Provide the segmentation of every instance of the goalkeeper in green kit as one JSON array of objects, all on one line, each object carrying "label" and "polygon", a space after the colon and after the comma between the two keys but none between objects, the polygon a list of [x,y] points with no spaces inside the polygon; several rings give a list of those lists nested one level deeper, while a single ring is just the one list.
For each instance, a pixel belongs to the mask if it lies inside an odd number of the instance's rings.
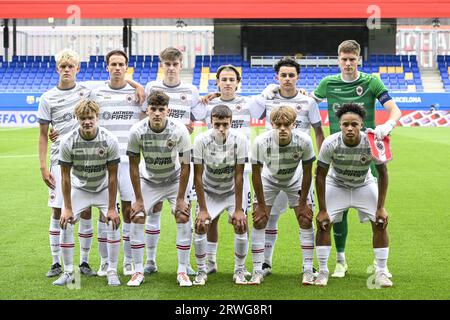
[{"label": "goalkeeper in green kit", "polygon": [[[388,91],[382,82],[378,77],[358,71],[358,64],[360,57],[360,46],[355,40],[346,40],[339,45],[338,50],[338,61],[341,72],[342,73],[328,76],[322,79],[316,89],[311,95],[318,103],[327,99],[328,109],[328,114],[330,126],[330,135],[340,131],[339,120],[335,115],[335,111],[343,104],[352,102],[362,105],[366,111],[365,127],[374,129],[376,138],[381,140],[392,131],[401,116],[401,112],[395,102],[389,95]],[[342,222],[335,222],[333,226],[335,243],[337,254],[337,263],[332,277],[336,277],[340,278],[345,277],[348,267],[345,257],[345,247],[348,230],[348,225],[347,221],[348,209],[343,214]],[[376,99],[380,102],[388,113],[389,118],[385,123],[375,127],[375,109]],[[371,166],[372,174],[377,178],[377,171],[372,161]]]}]

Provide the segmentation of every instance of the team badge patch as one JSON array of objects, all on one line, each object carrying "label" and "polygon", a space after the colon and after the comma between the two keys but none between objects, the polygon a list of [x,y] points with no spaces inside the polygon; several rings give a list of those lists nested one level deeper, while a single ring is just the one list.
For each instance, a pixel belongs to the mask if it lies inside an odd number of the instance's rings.
[{"label": "team badge patch", "polygon": [[174,141],[170,139],[168,139],[166,144],[167,148],[169,148],[171,151],[175,145]]},{"label": "team badge patch", "polygon": [[126,97],[126,99],[127,103],[131,104],[136,100],[134,94],[128,94]]},{"label": "team badge patch", "polygon": [[106,151],[103,147],[99,147],[97,152],[99,156],[103,158],[105,156],[106,152]]},{"label": "team badge patch", "polygon": [[363,94],[364,90],[362,86],[358,86],[356,89],[356,92],[358,96],[361,96]]},{"label": "team badge patch", "polygon": [[185,101],[187,98],[188,97],[184,94],[180,94],[180,99],[183,101]]},{"label": "team badge patch", "polygon": [[56,198],[56,193],[53,191],[51,191],[49,195],[50,202],[54,202]]},{"label": "team badge patch", "polygon": [[370,162],[370,157],[368,155],[364,154],[363,154],[360,156],[360,160],[362,164],[366,164],[369,160]]},{"label": "team badge patch", "polygon": [[79,93],[80,98],[81,97],[84,97],[86,95],[86,91],[85,90],[81,90]]},{"label": "team badge patch", "polygon": [[294,152],[292,156],[295,161],[296,161],[300,158],[300,154],[298,152]]},{"label": "team badge patch", "polygon": [[239,105],[236,105],[236,111],[240,112],[242,109],[243,108]]},{"label": "team badge patch", "polygon": [[369,142],[371,153],[373,157],[379,161],[383,162],[387,162],[391,160],[392,160],[392,154],[390,148],[390,138],[391,137],[387,136],[382,140],[377,140],[373,131],[368,131],[367,134]]},{"label": "team badge patch", "polygon": [[299,111],[303,110],[302,109],[301,105],[299,104],[296,105],[296,110]]}]

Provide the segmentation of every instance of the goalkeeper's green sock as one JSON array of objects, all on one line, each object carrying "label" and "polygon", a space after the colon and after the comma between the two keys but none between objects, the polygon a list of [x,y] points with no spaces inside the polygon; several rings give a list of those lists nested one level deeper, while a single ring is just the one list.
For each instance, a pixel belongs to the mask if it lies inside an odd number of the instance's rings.
[{"label": "goalkeeper's green sock", "polygon": [[334,238],[337,254],[337,262],[344,263],[345,263],[345,249],[348,232],[348,221],[347,223],[348,210],[346,210],[343,214],[342,221],[338,223],[334,223],[333,226],[333,232]]}]

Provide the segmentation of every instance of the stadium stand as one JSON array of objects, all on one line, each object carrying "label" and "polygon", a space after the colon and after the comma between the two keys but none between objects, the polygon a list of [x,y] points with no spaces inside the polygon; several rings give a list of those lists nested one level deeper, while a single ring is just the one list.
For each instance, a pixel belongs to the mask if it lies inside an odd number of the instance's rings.
[{"label": "stadium stand", "polygon": [[445,92],[450,92],[450,81],[449,77],[450,65],[450,56],[448,55],[438,55],[437,58],[438,68],[443,84]]},{"label": "stadium stand", "polygon": [[[240,55],[198,55],[195,59],[192,82],[202,94],[216,90],[215,82],[217,68],[224,64],[232,64],[238,68],[242,75],[242,79],[239,92],[246,93],[252,93],[261,92],[268,84],[275,83],[273,65],[281,56],[257,57],[250,62],[244,61]],[[13,56],[11,62],[4,62],[0,55],[0,91],[5,92],[44,92],[57,84],[58,76],[55,70],[55,60],[53,56]],[[360,70],[367,73],[371,73],[381,78],[390,91],[411,92],[423,92],[423,86],[416,56],[398,55],[370,55],[367,61],[363,61]],[[308,56],[302,58],[299,86],[309,91],[313,90],[324,76],[339,72],[336,57],[328,60],[323,56]],[[159,57],[155,55],[134,55],[129,57],[129,75],[136,81],[143,84],[156,79],[160,79],[162,75],[159,69]],[[89,61],[81,61],[80,72],[77,77],[78,81],[105,80],[109,77],[103,55],[89,56]],[[438,66],[445,90],[450,93],[449,65],[450,56],[438,56]],[[260,61],[270,61],[264,64]]]}]

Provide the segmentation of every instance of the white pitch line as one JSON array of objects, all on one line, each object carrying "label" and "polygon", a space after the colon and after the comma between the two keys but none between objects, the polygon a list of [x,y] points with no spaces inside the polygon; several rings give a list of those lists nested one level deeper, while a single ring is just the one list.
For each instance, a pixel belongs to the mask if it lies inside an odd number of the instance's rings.
[{"label": "white pitch line", "polygon": [[36,157],[39,155],[35,154],[30,154],[32,155],[0,155],[0,159],[13,158],[25,158]]}]

